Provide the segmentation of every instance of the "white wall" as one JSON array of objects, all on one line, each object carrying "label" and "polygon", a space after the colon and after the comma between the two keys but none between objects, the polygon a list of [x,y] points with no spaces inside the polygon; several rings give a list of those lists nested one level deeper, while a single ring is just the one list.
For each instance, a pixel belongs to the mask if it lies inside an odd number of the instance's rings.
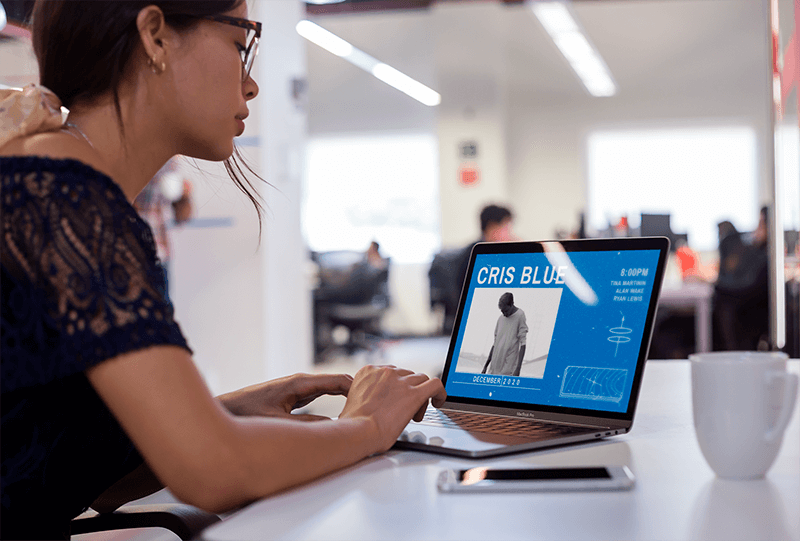
[{"label": "white wall", "polygon": [[[766,200],[766,168],[763,156],[763,143],[768,134],[767,95],[766,87],[761,98],[738,104],[725,103],[714,96],[697,96],[681,103],[649,102],[634,102],[622,99],[598,100],[597,107],[576,110],[568,104],[553,104],[546,108],[518,104],[509,116],[508,131],[509,189],[516,211],[515,231],[521,236],[528,238],[551,238],[557,229],[572,230],[578,226],[578,215],[586,206],[585,138],[594,129],[648,128],[676,126],[700,126],[745,125],[753,128],[761,145],[758,150],[760,194],[760,203]],[[739,194],[719,194],[724,197]]]}]

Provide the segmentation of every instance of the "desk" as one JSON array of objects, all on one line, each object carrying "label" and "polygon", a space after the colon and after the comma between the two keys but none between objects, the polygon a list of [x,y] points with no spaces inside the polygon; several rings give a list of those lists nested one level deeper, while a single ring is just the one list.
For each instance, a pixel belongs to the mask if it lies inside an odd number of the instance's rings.
[{"label": "desk", "polygon": [[[202,539],[217,541],[258,539],[429,540],[547,539],[590,540],[605,539],[684,540],[699,539],[800,541],[800,400],[797,404],[777,461],[762,481],[726,481],[717,479],[703,459],[693,432],[689,361],[655,361],[646,366],[638,413],[631,434],[555,451],[542,451],[493,460],[464,460],[411,451],[392,451],[307,485],[255,503],[235,513],[205,532]],[[444,467],[467,467],[491,464],[495,466],[627,464],[637,477],[637,486],[630,492],[463,495],[437,493],[435,483],[438,472]],[[792,372],[800,373],[800,361],[790,361]]]},{"label": "desk", "polygon": [[677,287],[669,287],[665,285],[661,292],[659,300],[659,307],[670,308],[690,308],[694,311],[695,319],[696,352],[707,352],[712,350],[712,324],[711,319],[713,286],[707,283],[699,282],[697,283],[685,283]]}]

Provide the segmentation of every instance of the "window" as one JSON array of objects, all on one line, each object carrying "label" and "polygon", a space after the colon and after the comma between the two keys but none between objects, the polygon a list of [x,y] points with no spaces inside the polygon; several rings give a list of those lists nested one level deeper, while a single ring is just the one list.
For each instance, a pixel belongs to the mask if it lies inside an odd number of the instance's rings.
[{"label": "window", "polygon": [[777,177],[781,183],[781,191],[783,199],[781,208],[785,230],[800,230],[800,129],[795,118],[793,123],[783,123],[778,127],[776,143],[776,159]]},{"label": "window", "polygon": [[741,231],[752,231],[758,223],[758,214],[756,137],[751,127],[734,127],[720,128],[690,128],[602,131],[591,134],[587,142],[588,202],[589,226],[596,230],[604,230],[626,215],[630,227],[638,228],[641,213],[671,214],[671,230],[676,233],[687,233],[690,246],[699,251],[716,249],[718,244],[717,222],[729,220]]},{"label": "window", "polygon": [[440,245],[439,223],[438,154],[436,139],[428,135],[378,135],[374,136],[327,137],[310,139],[307,148],[307,174],[302,218],[305,237],[311,249],[317,251],[348,249],[365,251],[373,239],[380,244],[382,254],[399,263],[416,263],[430,261]]}]

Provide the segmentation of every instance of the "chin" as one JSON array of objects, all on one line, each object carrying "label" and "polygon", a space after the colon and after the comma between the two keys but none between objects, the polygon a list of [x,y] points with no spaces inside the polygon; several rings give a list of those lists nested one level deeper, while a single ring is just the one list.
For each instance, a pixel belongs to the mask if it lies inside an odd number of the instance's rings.
[{"label": "chin", "polygon": [[233,138],[226,142],[228,143],[213,145],[193,145],[190,152],[184,154],[188,156],[209,161],[219,162],[229,159],[233,154],[234,149]]}]

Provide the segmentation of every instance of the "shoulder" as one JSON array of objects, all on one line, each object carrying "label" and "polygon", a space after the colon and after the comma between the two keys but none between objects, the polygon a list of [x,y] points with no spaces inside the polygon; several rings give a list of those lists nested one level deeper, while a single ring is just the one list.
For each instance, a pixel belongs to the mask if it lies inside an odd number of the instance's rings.
[{"label": "shoulder", "polygon": [[0,147],[0,157],[37,157],[58,160],[76,160],[109,177],[108,170],[99,154],[93,149],[67,132],[61,131],[51,131],[17,138]]},{"label": "shoulder", "polygon": [[[83,245],[91,245],[97,248],[123,238],[129,249],[148,253],[153,237],[118,185],[106,174],[72,155],[65,158],[24,155],[0,155],[0,180],[4,194],[0,201],[2,221],[5,235],[1,240],[4,247],[9,243],[17,247],[20,254],[36,257],[43,247],[67,238],[83,254]],[[108,253],[87,254],[82,255],[91,259],[102,259]],[[29,224],[35,224],[36,234],[32,234]]]}]

